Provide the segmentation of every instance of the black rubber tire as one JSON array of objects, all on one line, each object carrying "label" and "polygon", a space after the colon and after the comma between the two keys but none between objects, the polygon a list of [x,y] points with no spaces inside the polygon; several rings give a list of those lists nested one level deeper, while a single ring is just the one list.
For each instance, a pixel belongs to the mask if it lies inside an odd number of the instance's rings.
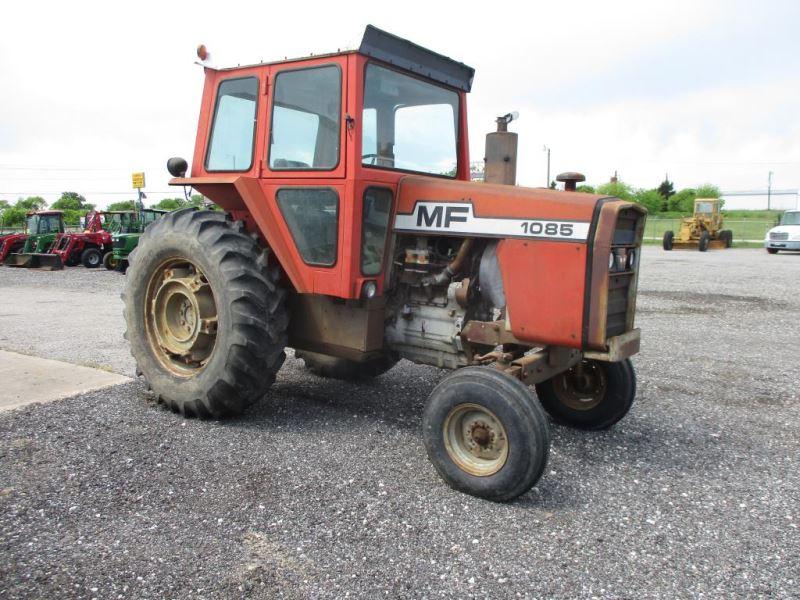
[{"label": "black rubber tire", "polygon": [[369,359],[363,362],[357,362],[352,360],[306,351],[295,351],[295,357],[303,360],[307,369],[321,377],[339,379],[347,381],[362,381],[376,377],[388,371],[397,363],[397,359],[388,354]]},{"label": "black rubber tire", "polygon": [[779,249],[775,248],[766,248],[767,252],[770,254],[777,254],[779,251]]},{"label": "black rubber tire", "polygon": [[116,268],[116,270],[122,273],[122,274],[126,274],[128,267],[129,263],[127,259],[124,259],[120,260]]},{"label": "black rubber tire", "polygon": [[[444,481],[454,489],[475,496],[494,501],[509,501],[523,494],[536,484],[545,469],[550,447],[549,425],[545,414],[526,386],[516,379],[490,367],[468,367],[458,370],[441,381],[430,394],[423,415],[423,435],[428,457]],[[509,451],[506,461],[496,473],[485,476],[472,475],[461,469],[449,456],[444,442],[444,426],[448,415],[453,408],[463,403],[473,403],[487,408],[499,419],[506,431]]]},{"label": "black rubber tire", "polygon": [[[187,417],[225,417],[239,414],[264,396],[284,361],[288,315],[278,267],[271,262],[268,252],[260,247],[245,231],[242,222],[228,220],[223,212],[191,209],[183,209],[165,215],[145,230],[136,249],[128,256],[129,270],[122,296],[127,329],[125,335],[130,344],[136,367],[148,383],[158,402]],[[214,348],[204,368],[191,376],[176,376],[162,364],[148,343],[145,299],[151,274],[165,261],[177,257],[190,260],[202,270],[213,291],[218,317],[217,335]]]},{"label": "black rubber tire", "polygon": [[674,231],[669,230],[664,233],[662,243],[663,249],[667,251],[671,251],[673,247],[674,235]]},{"label": "black rubber tire", "polygon": [[606,379],[606,388],[604,396],[597,405],[588,410],[578,410],[570,407],[563,403],[556,392],[555,385],[564,383],[564,377],[557,376],[536,385],[536,392],[543,407],[557,423],[580,429],[591,430],[607,429],[627,415],[633,403],[636,393],[636,376],[630,359],[617,362],[591,361],[599,368],[603,368]]},{"label": "black rubber tire", "polygon": [[706,231],[702,231],[699,239],[698,248],[700,252],[705,252],[708,250],[710,239],[710,234]]},{"label": "black rubber tire", "polygon": [[733,234],[731,230],[721,230],[719,233],[719,239],[723,241],[725,245],[725,248],[731,248],[733,240]]},{"label": "black rubber tire", "polygon": [[99,266],[103,263],[103,256],[99,249],[95,248],[86,248],[81,254],[80,262],[86,268],[95,268]]},{"label": "black rubber tire", "polygon": [[117,266],[113,256],[113,252],[110,251],[105,253],[103,257],[103,263],[104,267],[108,270],[115,270]]}]

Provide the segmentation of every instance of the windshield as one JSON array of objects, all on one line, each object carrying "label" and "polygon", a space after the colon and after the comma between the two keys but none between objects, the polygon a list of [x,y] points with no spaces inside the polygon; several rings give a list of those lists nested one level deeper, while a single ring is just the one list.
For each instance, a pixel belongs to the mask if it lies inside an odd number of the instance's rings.
[{"label": "windshield", "polygon": [[796,211],[794,212],[788,212],[784,213],[781,219],[781,225],[800,225],[800,211]]},{"label": "windshield", "polygon": [[362,165],[411,171],[454,177],[456,173],[459,101],[457,93],[421,80],[370,63],[366,70],[364,104],[362,118]]},{"label": "windshield", "polygon": [[703,202],[697,202],[696,205],[695,212],[698,213],[709,214],[713,213],[714,203],[705,201]]},{"label": "windshield", "polygon": [[27,230],[29,234],[33,234],[37,233],[39,220],[39,215],[33,215],[27,218]]}]

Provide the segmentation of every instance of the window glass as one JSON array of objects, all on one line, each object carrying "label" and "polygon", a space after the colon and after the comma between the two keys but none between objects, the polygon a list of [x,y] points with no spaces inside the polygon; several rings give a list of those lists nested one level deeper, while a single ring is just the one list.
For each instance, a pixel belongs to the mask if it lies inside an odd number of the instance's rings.
[{"label": "window glass", "polygon": [[251,169],[256,115],[256,103],[258,91],[258,82],[257,77],[222,81],[219,85],[212,129],[205,168],[209,171],[245,171]]},{"label": "window glass", "polygon": [[709,202],[698,202],[696,205],[696,213],[702,213],[709,214],[713,212],[713,203]]},{"label": "window glass", "polygon": [[362,164],[367,165],[442,175],[455,176],[457,162],[458,114],[459,99],[457,93],[441,87],[370,63],[366,70],[364,107],[362,117]]},{"label": "window glass", "polygon": [[382,269],[386,238],[388,230],[388,223],[391,210],[392,194],[388,189],[380,188],[369,188],[365,191],[363,205],[361,270],[364,275],[378,275]]},{"label": "window glass", "polygon": [[338,212],[338,195],[334,190],[327,188],[288,188],[277,191],[277,202],[293,237],[296,246],[303,260],[308,264],[330,266],[336,262],[337,252]]},{"label": "window glass", "polygon": [[317,68],[282,72],[276,76],[272,118],[270,152],[270,168],[274,170],[287,169],[320,169],[329,170],[335,168],[339,161],[341,94],[341,75],[338,66],[326,66]]}]

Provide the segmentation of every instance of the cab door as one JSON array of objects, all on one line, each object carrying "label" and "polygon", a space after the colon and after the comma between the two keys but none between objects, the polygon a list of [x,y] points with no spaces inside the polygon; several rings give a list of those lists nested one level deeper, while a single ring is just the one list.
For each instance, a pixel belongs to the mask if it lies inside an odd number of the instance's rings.
[{"label": "cab door", "polygon": [[269,105],[261,185],[289,253],[305,281],[310,282],[312,293],[347,297],[347,287],[343,285],[347,249],[345,241],[348,236],[347,225],[352,214],[352,191],[346,180],[346,56],[335,56],[284,65],[272,65],[269,70]]}]

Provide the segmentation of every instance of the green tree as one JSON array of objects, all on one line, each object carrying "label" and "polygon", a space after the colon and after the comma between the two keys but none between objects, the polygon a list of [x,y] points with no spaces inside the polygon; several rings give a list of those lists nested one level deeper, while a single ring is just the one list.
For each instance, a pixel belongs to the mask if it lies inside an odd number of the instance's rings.
[{"label": "green tree", "polygon": [[15,204],[15,207],[27,211],[34,211],[46,208],[48,204],[45,199],[39,196],[32,196],[25,199],[19,198]]},{"label": "green tree", "polygon": [[685,213],[692,213],[694,209],[694,201],[697,196],[695,189],[689,188],[681,190],[673,195],[669,200],[669,210]]},{"label": "green tree", "polygon": [[0,226],[17,228],[21,227],[24,223],[27,211],[26,209],[16,206],[8,206],[0,211]]},{"label": "green tree", "polygon": [[87,202],[83,196],[75,192],[68,191],[63,193],[57,201],[53,203],[51,207],[53,210],[74,211],[83,211],[84,213],[90,210],[94,209],[94,205]]},{"label": "green tree", "polygon": [[674,187],[672,182],[665,175],[665,180],[661,183],[657,189],[658,193],[662,196],[663,200],[662,205],[662,210],[667,210],[669,205],[669,200],[675,193]]},{"label": "green tree", "polygon": [[164,210],[175,210],[182,207],[186,206],[187,204],[186,200],[181,198],[166,198],[150,206],[152,208]]},{"label": "green tree", "polygon": [[135,200],[127,200],[125,201],[121,201],[109,204],[106,210],[111,211],[118,211],[135,210]]},{"label": "green tree", "polygon": [[696,197],[701,198],[720,198],[721,194],[720,190],[717,186],[707,183],[696,188]]},{"label": "green tree", "polygon": [[595,194],[595,189],[592,185],[583,184],[578,186],[577,187],[575,191],[584,193]]},{"label": "green tree", "polygon": [[634,193],[634,200],[645,207],[651,213],[657,213],[662,211],[664,199],[659,190],[654,189],[650,190],[640,189]]},{"label": "green tree", "polygon": [[620,181],[608,182],[597,187],[597,193],[603,195],[616,197],[625,200],[634,200],[634,195],[631,186]]}]

